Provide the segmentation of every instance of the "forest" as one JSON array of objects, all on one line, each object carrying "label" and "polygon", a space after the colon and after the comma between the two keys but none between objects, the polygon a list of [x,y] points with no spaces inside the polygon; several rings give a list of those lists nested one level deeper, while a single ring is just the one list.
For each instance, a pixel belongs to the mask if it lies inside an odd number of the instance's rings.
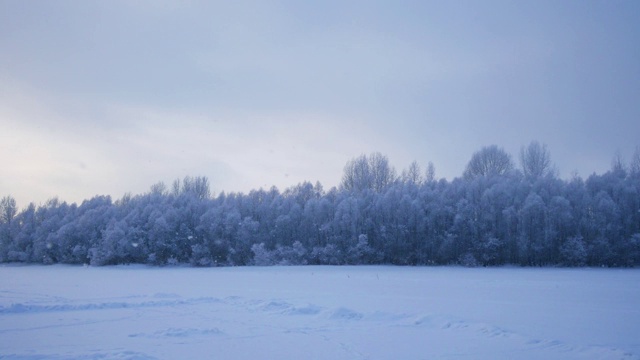
[{"label": "forest", "polygon": [[385,155],[377,153],[357,157],[346,163],[340,185],[327,190],[319,183],[304,182],[281,191],[275,187],[242,193],[211,193],[207,177],[186,177],[167,186],[162,182],[152,185],[146,194],[128,195],[114,201],[110,196],[96,196],[77,205],[54,198],[41,205],[31,203],[20,211],[12,196],[4,196],[0,202],[0,262],[86,264],[97,266],[134,263],[155,265],[232,266],[253,265],[360,264],[499,266],[504,264],[527,266],[586,266],[631,267],[640,265],[640,147],[636,149],[629,164],[615,156],[610,170],[603,174],[593,174],[584,179],[576,175],[567,180],[559,179],[546,146],[534,141],[520,149],[517,166],[510,155],[496,145],[484,147],[472,155],[462,176],[451,180],[437,179],[433,163],[423,171],[416,162],[398,174]]}]

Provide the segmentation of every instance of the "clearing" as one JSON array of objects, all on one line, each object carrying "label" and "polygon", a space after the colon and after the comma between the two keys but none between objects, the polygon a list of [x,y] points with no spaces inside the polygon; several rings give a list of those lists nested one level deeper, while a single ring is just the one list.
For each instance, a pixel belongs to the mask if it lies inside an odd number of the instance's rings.
[{"label": "clearing", "polygon": [[126,266],[105,267],[0,265],[0,359],[429,359],[640,359],[640,269],[584,269],[351,266],[325,266],[206,268]]}]

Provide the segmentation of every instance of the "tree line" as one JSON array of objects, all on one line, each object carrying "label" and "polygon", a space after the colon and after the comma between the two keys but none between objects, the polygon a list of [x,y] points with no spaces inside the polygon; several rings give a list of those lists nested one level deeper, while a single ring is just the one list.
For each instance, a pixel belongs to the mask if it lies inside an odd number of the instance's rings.
[{"label": "tree line", "polygon": [[627,267],[640,265],[640,149],[636,150],[629,165],[616,156],[609,171],[600,175],[594,173],[584,180],[579,175],[567,180],[559,179],[546,146],[533,142],[520,150],[518,169],[510,155],[497,146],[485,147],[473,154],[462,176],[450,181],[436,178],[433,163],[424,172],[416,162],[398,175],[384,154],[361,155],[346,164],[340,186],[326,190],[318,183],[304,182],[280,192],[278,188],[252,190],[248,193],[222,193],[212,196],[208,179],[204,177],[187,177],[168,186],[163,183],[154,184],[147,193],[133,196],[128,194],[115,201],[108,196],[96,196],[77,205],[54,199],[37,206],[32,203],[20,211],[11,195],[0,200],[0,262],[55,263],[105,265],[138,263],[158,265],[187,263],[196,266],[220,266],[293,264],[384,264],[417,265],[458,264],[467,266],[517,264],[524,266],[602,266]]}]

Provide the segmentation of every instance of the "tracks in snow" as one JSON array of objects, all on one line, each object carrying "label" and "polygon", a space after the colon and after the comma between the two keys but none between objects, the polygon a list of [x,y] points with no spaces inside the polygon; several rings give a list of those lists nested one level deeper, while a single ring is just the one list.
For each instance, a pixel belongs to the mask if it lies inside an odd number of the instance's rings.
[{"label": "tracks in snow", "polygon": [[[75,300],[59,298],[39,298],[33,302],[16,302],[0,307],[0,322],[13,317],[51,313],[99,312],[109,310],[126,310],[138,313],[153,309],[183,310],[193,306],[195,314],[213,309],[231,309],[237,314],[249,313],[240,317],[255,329],[262,326],[262,331],[255,331],[252,336],[266,336],[275,332],[305,336],[315,336],[343,350],[354,358],[365,359],[370,358],[362,347],[340,338],[340,333],[346,330],[368,331],[375,330],[383,332],[393,329],[401,329],[425,334],[446,333],[454,337],[473,338],[509,342],[522,352],[537,351],[578,355],[583,358],[604,359],[638,359],[638,357],[616,349],[594,346],[576,346],[552,339],[537,339],[493,325],[469,321],[446,314],[404,314],[380,312],[363,312],[345,307],[325,307],[310,303],[297,304],[281,299],[250,299],[238,297],[202,297],[184,298],[174,294],[159,293],[154,295],[119,298],[104,302],[99,299]],[[132,332],[125,335],[129,338],[154,339],[190,339],[218,337],[239,338],[237,330],[226,330],[224,326],[194,327],[179,327],[173,326],[146,332]],[[97,353],[78,358],[96,359],[103,358],[152,359],[146,355],[123,351],[115,353]],[[23,359],[56,358],[52,357],[2,354],[0,349],[0,358]],[[273,325],[266,325],[257,320],[251,320],[253,315],[271,317]],[[26,329],[0,329],[0,333],[30,330]],[[5,299],[20,298],[9,296],[5,290],[2,294]],[[62,324],[61,326],[72,326],[75,324]]]}]

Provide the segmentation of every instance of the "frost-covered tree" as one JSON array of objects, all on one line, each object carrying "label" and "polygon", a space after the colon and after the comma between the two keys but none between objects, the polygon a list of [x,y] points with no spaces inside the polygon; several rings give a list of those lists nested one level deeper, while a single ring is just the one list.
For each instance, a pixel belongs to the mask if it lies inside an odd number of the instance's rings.
[{"label": "frost-covered tree", "polygon": [[7,250],[7,260],[11,262],[26,262],[31,261],[31,257],[33,252],[34,236],[38,225],[36,217],[36,207],[32,202],[28,207],[14,217],[13,230],[13,239],[9,245]]},{"label": "frost-covered tree", "polygon": [[629,166],[630,174],[635,177],[640,177],[640,146],[636,146],[635,150],[632,156]]},{"label": "frost-covered tree", "polygon": [[546,144],[541,144],[536,141],[532,141],[527,147],[522,147],[520,151],[520,162],[524,176],[530,179],[537,179],[554,173],[553,169],[550,154],[547,148]]},{"label": "frost-covered tree", "polygon": [[587,252],[582,236],[569,237],[566,242],[561,247],[560,251],[564,264],[568,266],[582,266],[586,264],[587,256]]},{"label": "frost-covered tree", "polygon": [[510,155],[496,145],[493,145],[485,147],[473,154],[472,158],[467,165],[463,176],[467,179],[472,179],[481,176],[495,176],[504,175],[513,169],[513,163]]},{"label": "frost-covered tree", "polygon": [[395,169],[390,165],[387,157],[379,153],[373,153],[368,156],[364,155],[351,160],[345,165],[343,176],[341,184],[341,188],[350,191],[355,191],[372,190],[378,192],[382,191],[385,187],[391,184],[395,179]]},{"label": "frost-covered tree", "polygon": [[14,240],[15,226],[14,228],[13,220],[17,213],[17,207],[15,199],[10,196],[5,196],[0,201],[0,262],[7,261],[11,261],[8,255],[9,250],[11,247]]},{"label": "frost-covered tree", "polygon": [[235,238],[230,247],[229,252],[231,265],[247,265],[250,263],[253,256],[251,250],[253,244],[260,240],[258,233],[260,224],[250,216],[246,216],[239,225]]},{"label": "frost-covered tree", "polygon": [[17,204],[14,198],[10,196],[4,196],[0,201],[0,222],[3,223],[11,223],[11,222],[18,212]]},{"label": "frost-covered tree", "polygon": [[182,193],[190,193],[194,195],[197,199],[201,200],[208,199],[211,193],[210,190],[210,185],[207,177],[202,176],[192,177],[186,177],[183,179],[182,186]]},{"label": "frost-covered tree", "polygon": [[435,182],[436,171],[433,162],[430,161],[427,166],[427,168],[425,172],[425,175],[424,182],[431,184]]},{"label": "frost-covered tree", "polygon": [[[76,206],[53,199],[40,206],[30,205],[20,212],[9,198],[0,201],[0,261],[27,261],[43,263],[90,263],[97,265],[132,263],[166,264],[189,263],[195,266],[214,266],[260,264],[442,264],[493,265],[516,263],[524,265],[547,265],[640,266],[640,183],[631,165],[626,175],[614,169],[601,175],[593,174],[585,181],[576,176],[566,181],[553,176],[539,176],[533,181],[523,173],[493,166],[492,160],[472,176],[436,181],[433,171],[427,171],[426,180],[421,182],[419,167],[414,163],[398,180],[385,157],[374,154],[357,158],[347,164],[343,186],[325,191],[320,184],[305,182],[280,191],[275,187],[243,193],[210,194],[206,179],[189,177],[175,182],[172,192],[160,183],[143,195],[126,195],[113,203],[109,197],[97,196]],[[473,155],[479,159],[493,150],[485,150]]]},{"label": "frost-covered tree", "polygon": [[636,233],[630,237],[619,242],[616,250],[618,251],[618,258],[621,266],[629,266],[631,267],[640,265],[640,233]]},{"label": "frost-covered tree", "polygon": [[550,259],[551,245],[548,237],[546,233],[546,206],[542,198],[537,193],[532,193],[527,196],[519,215],[520,221],[520,227],[519,242],[521,263],[525,265],[545,265]]},{"label": "frost-covered tree", "polygon": [[421,170],[419,164],[415,161],[413,161],[408,169],[403,170],[400,178],[403,182],[418,185],[422,184],[424,180],[422,176]]},{"label": "frost-covered tree", "polygon": [[158,182],[150,187],[150,194],[158,196],[158,195],[162,196],[167,194],[167,188],[164,182]]},{"label": "frost-covered tree", "polygon": [[258,244],[254,244],[251,249],[254,254],[253,259],[253,264],[259,266],[266,266],[275,264],[275,259],[274,261],[272,252],[267,249],[266,248],[264,243],[260,243]]},{"label": "frost-covered tree", "polygon": [[57,239],[57,233],[60,228],[71,219],[75,207],[69,205],[65,202],[61,202],[56,198],[52,198],[43,205],[38,208],[36,212],[36,220],[38,225],[33,236],[33,253],[31,257],[33,261],[45,264],[55,263],[59,261],[59,245]]},{"label": "frost-covered tree", "polygon": [[627,169],[624,160],[620,151],[616,151],[616,152],[611,162],[611,172],[616,176],[620,178],[624,178],[627,174]]},{"label": "frost-covered tree", "polygon": [[348,262],[351,264],[369,264],[375,262],[375,252],[369,244],[367,234],[359,234],[357,243],[349,249],[348,256]]}]

